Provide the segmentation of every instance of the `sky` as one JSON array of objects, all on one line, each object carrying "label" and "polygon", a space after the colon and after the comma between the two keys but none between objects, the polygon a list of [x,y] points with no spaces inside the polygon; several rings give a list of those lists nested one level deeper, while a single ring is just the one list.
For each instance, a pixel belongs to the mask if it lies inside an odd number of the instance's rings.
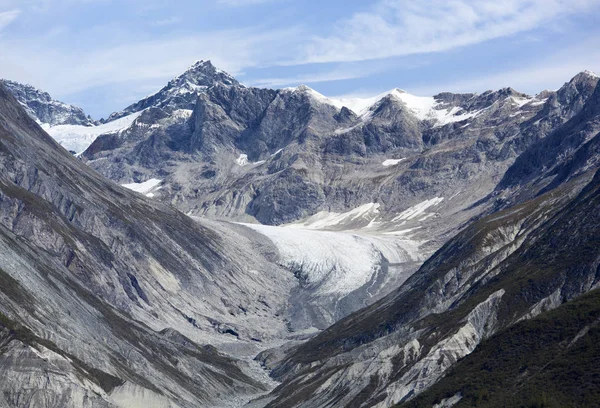
[{"label": "sky", "polygon": [[582,70],[600,71],[600,0],[303,0],[0,0],[0,77],[30,84],[50,93],[54,98],[80,106],[95,118],[105,117],[154,92],[198,60],[211,60],[214,65],[232,74],[244,85],[277,88],[305,84],[328,96],[371,96],[397,87],[417,95],[429,96],[441,92],[478,92],[510,86],[520,91],[535,94],[545,89],[556,89]]}]

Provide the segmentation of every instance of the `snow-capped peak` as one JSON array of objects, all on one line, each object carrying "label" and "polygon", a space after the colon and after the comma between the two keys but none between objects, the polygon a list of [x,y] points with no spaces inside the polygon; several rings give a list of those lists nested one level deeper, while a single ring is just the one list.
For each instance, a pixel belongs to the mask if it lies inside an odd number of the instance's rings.
[{"label": "snow-capped peak", "polygon": [[323,95],[315,90],[303,84],[296,87],[284,88],[283,90],[284,92],[299,93],[306,95],[310,98],[320,103],[324,104],[331,105],[341,110],[341,106],[338,106],[335,101]]},{"label": "snow-capped peak", "polygon": [[229,74],[222,70],[218,69],[209,61],[200,60],[191,65],[186,71],[171,80],[161,89],[157,92],[129,106],[122,111],[111,114],[107,121],[111,121],[148,108],[153,107],[165,108],[169,111],[184,109],[193,109],[197,99],[198,94],[214,86],[242,86],[238,81]]},{"label": "snow-capped peak", "polygon": [[364,116],[371,111],[386,97],[391,97],[404,102],[412,113],[414,113],[419,119],[424,120],[426,112],[432,109],[435,104],[433,97],[420,97],[412,95],[399,88],[395,88],[388,91],[372,97],[363,98],[359,97],[341,98],[333,98],[329,99],[340,108],[344,106],[351,110],[359,116]]},{"label": "snow-capped peak", "polygon": [[209,86],[218,83],[226,85],[239,85],[239,83],[233,76],[226,72],[215,67],[210,60],[198,60],[193,64],[183,73],[171,81],[169,82],[177,84],[179,80],[184,78],[189,81],[200,85]]},{"label": "snow-capped peak", "polygon": [[400,88],[395,88],[391,90],[369,98],[342,98],[330,99],[339,107],[344,106],[351,110],[358,115],[364,117],[369,115],[386,98],[392,98],[402,102],[408,109],[408,110],[420,120],[428,119],[429,114],[437,104],[433,97],[421,97],[410,94]]},{"label": "snow-capped peak", "polygon": [[434,122],[434,126],[442,126],[446,124],[464,120],[476,116],[477,112],[470,113],[465,111],[458,107],[446,109],[432,97],[416,96],[398,88],[387,91],[373,97],[365,98],[329,98],[335,105],[340,108],[344,106],[351,110],[364,120],[369,120],[376,109],[382,104],[385,99],[391,99],[402,104],[413,116],[422,121],[428,120]]},{"label": "snow-capped peak", "polygon": [[597,74],[592,71],[588,70],[584,70],[582,73],[588,76],[590,76],[594,78],[600,78]]}]

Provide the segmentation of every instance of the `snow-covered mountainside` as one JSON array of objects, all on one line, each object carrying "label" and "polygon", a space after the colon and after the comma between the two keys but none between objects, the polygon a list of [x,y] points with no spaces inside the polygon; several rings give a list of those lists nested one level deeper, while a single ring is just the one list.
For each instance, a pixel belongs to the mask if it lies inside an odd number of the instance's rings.
[{"label": "snow-covered mountainside", "polygon": [[129,126],[133,119],[125,120],[105,126],[96,126],[100,124],[90,118],[81,108],[55,100],[47,93],[28,85],[6,80],[0,80],[7,90],[21,103],[29,115],[35,120],[58,142],[66,149],[75,153],[81,153],[101,134],[109,133]]}]

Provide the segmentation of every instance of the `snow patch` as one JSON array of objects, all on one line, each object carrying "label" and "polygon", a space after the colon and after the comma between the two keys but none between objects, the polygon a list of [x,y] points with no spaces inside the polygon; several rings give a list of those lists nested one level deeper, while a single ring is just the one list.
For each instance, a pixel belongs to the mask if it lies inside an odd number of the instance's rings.
[{"label": "snow patch", "polygon": [[149,197],[154,197],[153,191],[157,191],[160,187],[157,188],[162,181],[162,180],[152,178],[144,182],[139,183],[135,183],[122,184],[122,186],[128,189],[145,195]]},{"label": "snow patch", "polygon": [[248,164],[248,156],[245,154],[240,154],[240,156],[234,161],[240,166],[244,166]]},{"label": "snow patch", "polygon": [[547,102],[548,98],[544,98],[544,99],[537,100],[533,102],[530,103],[530,106],[538,106],[543,105]]},{"label": "snow patch", "polygon": [[371,224],[379,214],[380,203],[367,203],[347,212],[341,213],[322,211],[315,214],[305,220],[286,225],[291,228],[301,228],[315,230],[321,230],[345,227],[353,228],[367,224]]},{"label": "snow patch", "polygon": [[402,161],[406,159],[402,158],[400,159],[387,159],[381,164],[386,167],[391,166],[392,166],[396,165]]},{"label": "snow patch", "polygon": [[425,213],[428,208],[435,206],[441,203],[445,199],[442,197],[434,197],[436,198],[429,199],[422,202],[405,210],[392,219],[392,222],[405,221],[411,220]]},{"label": "snow patch", "polygon": [[529,103],[534,99],[532,98],[527,98],[510,96],[509,99],[520,108],[521,107]]},{"label": "snow patch", "polygon": [[[436,122],[433,128],[444,126],[451,123],[460,122],[469,119],[473,118],[479,115],[483,110],[480,110],[473,112],[458,113],[464,110],[459,107],[454,107],[449,110],[445,109],[437,110],[432,110],[430,114],[430,118]],[[468,124],[464,126],[465,128]]]},{"label": "snow patch", "polygon": [[129,127],[139,116],[142,112],[135,113],[107,123],[96,126],[70,125],[65,125],[51,126],[48,124],[41,124],[42,128],[60,144],[66,149],[74,152],[78,154],[86,150],[93,142],[97,137],[103,134],[119,132]]}]

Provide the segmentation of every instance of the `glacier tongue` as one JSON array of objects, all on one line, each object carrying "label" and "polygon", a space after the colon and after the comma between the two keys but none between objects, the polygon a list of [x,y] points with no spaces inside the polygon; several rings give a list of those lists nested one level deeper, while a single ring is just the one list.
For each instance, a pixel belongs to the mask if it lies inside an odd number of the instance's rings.
[{"label": "glacier tongue", "polygon": [[280,252],[280,262],[288,268],[298,273],[306,286],[316,288],[315,293],[322,295],[347,295],[371,281],[385,258],[391,264],[409,263],[419,261],[418,242],[405,239],[364,235],[346,232],[318,231],[287,227],[279,227],[251,224],[243,224],[270,238]]},{"label": "glacier tongue", "polygon": [[[301,286],[292,294],[291,300],[292,330],[304,330],[313,325],[322,329],[360,308],[377,300],[405,281],[417,268],[423,260],[423,254],[419,250],[420,242],[403,237],[371,234],[365,231],[326,231],[314,229],[319,220],[305,227],[298,224],[283,226],[269,226],[257,224],[241,224],[270,239],[279,252],[278,263],[294,273]],[[352,215],[358,217],[375,208],[362,206]],[[321,219],[319,225],[324,226],[336,216],[329,219]]]}]

